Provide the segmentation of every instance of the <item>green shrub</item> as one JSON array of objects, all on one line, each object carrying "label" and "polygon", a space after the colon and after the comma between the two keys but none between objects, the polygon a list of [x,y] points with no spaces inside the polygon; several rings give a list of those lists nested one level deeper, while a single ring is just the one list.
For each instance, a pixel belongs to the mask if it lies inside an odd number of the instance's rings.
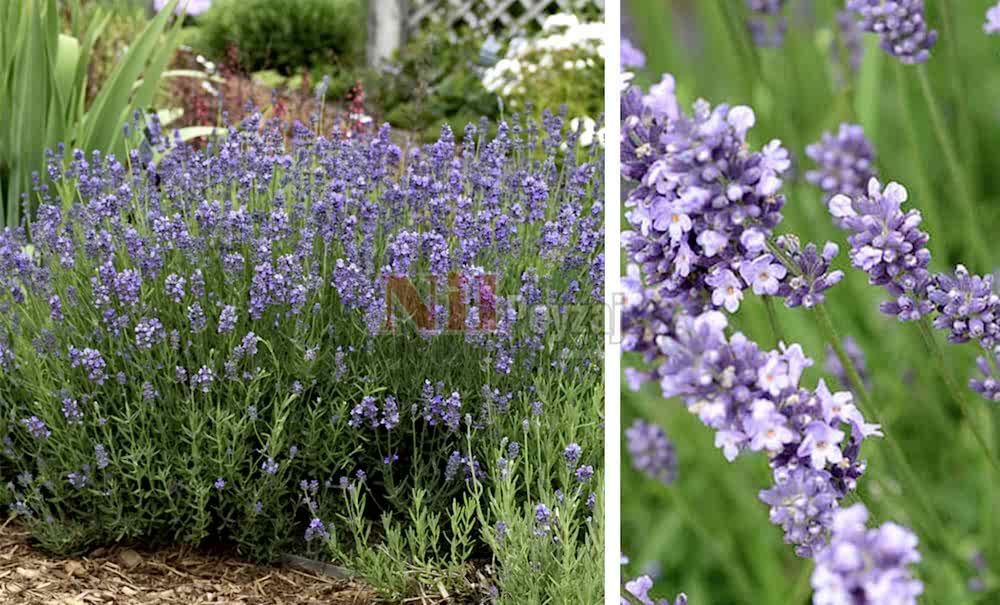
[{"label": "green shrub", "polygon": [[[267,561],[288,550],[331,554],[362,571],[392,600],[442,582],[459,584],[471,561],[492,557],[505,602],[597,603],[597,594],[565,592],[576,576],[599,577],[602,416],[603,235],[601,155],[580,162],[558,133],[512,126],[490,141],[472,131],[459,143],[448,130],[435,145],[404,155],[383,130],[378,136],[329,140],[296,126],[289,149],[279,128],[250,116],[207,149],[165,149],[154,122],[148,127],[159,161],[142,163],[138,149],[124,163],[77,153],[50,166],[55,181],[29,228],[0,231],[0,479],[0,502],[21,517],[44,547],[67,553],[122,539],[150,542],[236,542],[247,556]],[[433,319],[420,326],[387,293],[388,276],[412,276]],[[494,540],[500,522],[510,529],[511,543]],[[553,514],[541,524],[531,512],[542,504]],[[546,156],[537,161],[522,151],[530,148]],[[396,330],[386,329],[390,308]]]},{"label": "green shrub", "polygon": [[363,49],[364,22],[360,0],[284,0],[277,2],[270,0],[218,0],[207,13],[198,18],[199,33],[197,43],[205,53],[217,59],[226,58],[233,46],[240,67],[249,72],[272,68],[286,75],[292,74],[299,68],[323,64],[353,63],[359,59]]},{"label": "green shrub", "polygon": [[496,96],[484,88],[477,73],[480,69],[477,63],[484,36],[468,28],[453,30],[441,22],[434,22],[419,30],[396,54],[392,62],[380,72],[373,74],[366,83],[372,102],[384,113],[387,120],[395,126],[409,130],[427,132],[424,138],[436,136],[440,124],[453,122],[460,117],[463,124],[483,117],[494,118],[500,115]]}]

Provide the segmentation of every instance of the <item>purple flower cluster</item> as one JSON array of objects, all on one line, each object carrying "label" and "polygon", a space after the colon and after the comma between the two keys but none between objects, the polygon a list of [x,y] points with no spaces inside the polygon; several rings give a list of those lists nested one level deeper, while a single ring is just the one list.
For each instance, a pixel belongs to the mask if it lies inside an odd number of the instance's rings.
[{"label": "purple flower cluster", "polygon": [[730,462],[743,452],[765,452],[770,459],[775,485],[761,492],[761,499],[771,506],[771,521],[783,527],[786,541],[802,556],[811,556],[823,545],[836,504],[856,487],[856,481],[865,471],[865,462],[858,458],[861,444],[866,437],[882,435],[878,425],[867,424],[849,392],[831,393],[821,380],[813,392],[799,386],[802,371],[813,364],[798,345],[784,346],[779,350],[763,351],[739,332],[727,339],[725,315],[711,310],[699,316],[679,315],[673,335],[659,339],[663,361],[656,371],[665,397],[679,396],[706,425],[716,430],[715,442]]},{"label": "purple flower cluster", "polygon": [[828,199],[837,194],[843,194],[852,199],[863,195],[870,180],[879,177],[875,168],[875,152],[865,135],[863,127],[856,124],[842,123],[836,133],[824,132],[820,141],[806,147],[806,155],[817,164],[817,168],[806,172],[805,176],[807,181],[821,189]]},{"label": "purple flower cluster", "polygon": [[902,211],[902,205],[907,199],[907,190],[901,185],[892,181],[883,189],[878,180],[873,178],[868,182],[866,194],[853,198],[838,193],[828,201],[829,212],[853,233],[848,238],[851,248],[849,255],[854,266],[868,273],[870,285],[884,286],[892,298],[881,305],[882,312],[896,316],[902,321],[917,320],[933,311],[933,305],[927,295],[932,279],[927,269],[930,261],[930,252],[926,246],[930,236],[919,229],[922,218],[918,210]]},{"label": "purple flower cluster", "polygon": [[833,517],[830,545],[817,555],[811,581],[814,591],[813,605],[837,605],[845,603],[875,603],[887,605],[916,605],[917,599],[923,592],[923,584],[912,576],[909,566],[921,560],[916,547],[918,539],[911,531],[892,522],[887,522],[876,528],[867,528],[868,512],[861,503],[837,511]]},{"label": "purple flower cluster", "polygon": [[878,34],[880,38],[880,47],[889,54],[896,57],[904,64],[914,64],[923,63],[928,60],[930,52],[937,40],[937,32],[928,28],[925,18],[924,0],[848,0],[846,7],[860,17],[861,28],[866,32]]},{"label": "purple flower cluster", "polygon": [[815,244],[809,243],[802,249],[796,236],[784,235],[776,238],[776,245],[783,250],[793,269],[791,276],[778,285],[776,295],[783,298],[787,307],[792,308],[800,306],[808,309],[823,303],[825,299],[824,292],[843,279],[844,273],[839,270],[830,270],[831,264],[839,251],[838,245],[828,241],[820,253]]},{"label": "purple flower cluster", "polygon": [[712,305],[735,311],[747,286],[759,293],[776,294],[785,269],[766,253],[766,240],[781,221],[784,197],[779,193],[783,176],[790,166],[788,152],[774,139],[759,152],[748,150],[747,133],[756,120],[749,107],[721,105],[714,108],[704,101],[695,103],[691,117],[678,111],[671,80],[668,76],[660,87],[643,96],[638,89],[631,89],[623,96],[622,150],[623,176],[638,183],[626,196],[627,219],[633,230],[622,233],[623,244],[630,259],[641,267],[648,286],[659,290],[661,296],[684,301],[699,301],[707,291],[713,291]]},{"label": "purple flower cluster", "polygon": [[863,32],[858,21],[850,11],[842,10],[837,13],[836,17],[841,44],[834,46],[834,54],[838,61],[843,61],[841,53],[847,52],[846,62],[852,72],[857,72],[861,66],[865,52],[863,37]]},{"label": "purple flower cluster", "polygon": [[983,27],[985,33],[990,34],[1000,34],[1000,1],[997,4],[989,9],[986,14],[986,21]]},{"label": "purple flower cluster", "polygon": [[645,67],[646,59],[645,54],[638,48],[634,46],[628,38],[622,36],[620,49],[621,65],[622,69],[627,69],[632,68],[641,69]]},{"label": "purple flower cluster", "polygon": [[656,424],[648,423],[641,419],[636,419],[631,426],[625,432],[628,450],[632,460],[632,467],[652,479],[667,485],[673,483],[677,476],[677,458],[673,444],[668,438],[663,429]]},{"label": "purple flower cluster", "polygon": [[[625,583],[625,590],[628,596],[621,596],[621,605],[632,605],[636,600],[643,605],[671,605],[670,601],[666,599],[656,600],[648,594],[653,587],[653,581],[651,577],[647,575],[642,575]],[[686,595],[682,593],[677,596],[672,605],[687,605],[688,599]]]},{"label": "purple flower cluster", "polygon": [[745,0],[749,10],[757,15],[749,18],[747,23],[755,45],[764,48],[776,48],[782,46],[787,28],[787,20],[779,15],[785,4],[785,0]]}]

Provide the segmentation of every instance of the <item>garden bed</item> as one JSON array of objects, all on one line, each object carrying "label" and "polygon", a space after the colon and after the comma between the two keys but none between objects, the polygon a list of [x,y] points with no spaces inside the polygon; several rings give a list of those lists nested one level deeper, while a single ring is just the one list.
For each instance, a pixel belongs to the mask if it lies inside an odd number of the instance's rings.
[{"label": "garden bed", "polygon": [[14,522],[0,526],[0,602],[13,605],[23,604],[68,605],[135,603],[179,604],[226,603],[253,605],[321,603],[335,605],[374,603],[374,593],[358,582],[315,574],[291,567],[258,566],[238,559],[235,553],[225,548],[212,551],[173,547],[150,551],[123,547],[99,548],[82,557],[53,557],[33,547],[27,531]]}]

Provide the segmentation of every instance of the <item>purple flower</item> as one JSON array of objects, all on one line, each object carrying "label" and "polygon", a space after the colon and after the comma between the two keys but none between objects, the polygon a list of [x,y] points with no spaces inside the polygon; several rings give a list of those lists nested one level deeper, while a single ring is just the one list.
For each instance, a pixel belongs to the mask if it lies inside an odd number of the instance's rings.
[{"label": "purple flower", "polygon": [[626,430],[627,447],[632,460],[633,468],[643,473],[652,479],[667,485],[671,484],[676,478],[677,472],[677,461],[674,446],[667,437],[663,429],[654,424],[648,423],[640,419],[636,419],[630,428]]},{"label": "purple flower", "polygon": [[948,340],[953,343],[963,343],[973,339],[987,349],[1000,340],[1000,298],[993,290],[993,275],[984,276],[971,275],[963,265],[958,265],[953,276],[942,274],[935,275],[928,289],[928,297],[938,312],[933,323],[935,328],[949,331]]},{"label": "purple flower", "polygon": [[88,379],[99,385],[103,384],[107,377],[105,372],[106,364],[100,352],[94,349],[86,348],[81,351],[72,346],[69,348],[69,358],[71,362],[71,367],[76,368],[82,366],[87,373]]},{"label": "purple flower", "polygon": [[225,488],[226,484],[226,481],[222,478],[220,477],[215,480],[214,484],[213,484],[216,489],[220,491]]},{"label": "purple flower", "polygon": [[51,436],[51,432],[47,427],[43,421],[36,416],[32,416],[28,418],[21,419],[21,422],[33,437],[37,439],[46,439]]},{"label": "purple flower", "polygon": [[784,198],[779,194],[783,174],[791,167],[786,151],[774,140],[758,153],[748,149],[747,133],[756,121],[753,111],[748,107],[712,106],[702,100],[695,104],[690,117],[675,110],[676,100],[671,93],[673,78],[664,78],[670,89],[644,96],[636,89],[630,89],[622,99],[622,161],[624,178],[636,183],[625,200],[626,216],[632,230],[623,234],[623,244],[629,259],[642,269],[647,287],[658,290],[658,296],[705,307],[704,293],[711,288],[713,303],[729,309],[739,308],[734,275],[724,273],[738,266],[746,284],[740,284],[740,292],[749,284],[757,292],[775,293],[786,269],[763,251],[765,240],[780,221]]},{"label": "purple flower", "polygon": [[777,245],[782,248],[793,265],[791,277],[783,281],[779,286],[777,295],[784,298],[786,306],[790,308],[801,306],[808,309],[825,302],[824,292],[842,280],[844,273],[839,270],[829,271],[832,262],[839,252],[838,245],[828,241],[820,254],[815,244],[809,242],[803,250],[794,236],[782,235],[777,238]]},{"label": "purple flower", "polygon": [[236,308],[231,305],[226,305],[223,309],[220,315],[218,325],[218,334],[224,334],[232,332],[235,328],[237,320],[237,315]]},{"label": "purple flower", "polygon": [[976,365],[983,378],[974,378],[970,379],[969,384],[970,388],[989,401],[1000,402],[1000,371],[996,368],[1000,367],[1000,344],[991,351],[984,355],[977,357]]},{"label": "purple flower", "polygon": [[214,378],[214,374],[212,370],[206,366],[204,366],[191,378],[191,386],[194,388],[199,389],[204,393],[208,393]]},{"label": "purple flower", "polygon": [[765,254],[752,260],[745,260],[740,264],[739,273],[746,283],[750,285],[754,293],[760,295],[774,295],[778,293],[780,282],[785,276],[787,272],[785,266],[775,260],[771,254]]},{"label": "purple flower", "polygon": [[877,179],[871,179],[868,184],[867,194],[853,200],[839,193],[829,200],[828,207],[834,217],[842,220],[844,226],[853,233],[847,238],[852,247],[849,255],[854,266],[863,270],[869,275],[869,284],[884,286],[893,298],[881,304],[881,309],[885,314],[895,315],[902,321],[915,320],[930,313],[934,307],[928,299],[930,251],[925,247],[930,237],[918,228],[922,218],[918,210],[903,212],[900,205],[907,200],[907,190],[897,183],[889,183],[883,191]]},{"label": "purple flower", "polygon": [[878,34],[880,39],[880,47],[889,54],[896,57],[904,64],[924,63],[928,60],[930,51],[937,39],[937,31],[929,30],[925,21],[925,9],[923,0],[847,0],[847,9],[856,12],[861,20],[860,26],[864,31]]},{"label": "purple flower", "polygon": [[330,538],[330,533],[320,518],[313,518],[305,531],[304,538],[308,543],[317,538],[327,542]]},{"label": "purple flower", "polygon": [[97,444],[95,447],[96,464],[98,469],[103,469],[109,466],[109,461],[105,446],[101,444]]},{"label": "purple flower", "polygon": [[622,36],[620,49],[621,59],[621,65],[622,69],[634,68],[641,69],[645,66],[646,58],[643,52],[634,46],[628,38]]},{"label": "purple flower", "polygon": [[[621,605],[631,605],[636,600],[643,605],[671,605],[668,599],[655,600],[649,594],[653,587],[653,581],[651,577],[647,575],[643,575],[625,582],[625,590],[629,597],[621,596]],[[687,605],[688,599],[686,595],[681,592],[676,598],[672,605]]]},{"label": "purple flower", "polygon": [[571,467],[576,464],[580,457],[583,449],[576,443],[571,443],[564,450],[563,456],[569,466]]},{"label": "purple flower", "polygon": [[867,528],[868,512],[863,504],[858,503],[848,508],[836,511],[833,516],[830,544],[816,555],[816,565],[811,578],[814,594],[814,603],[820,605],[846,603],[883,603],[895,605],[916,605],[917,599],[923,592],[923,584],[911,574],[909,566],[920,561],[921,557],[916,548],[918,539],[910,530],[889,521],[876,528]]},{"label": "purple flower", "polygon": [[987,10],[986,17],[986,22],[983,27],[985,33],[990,34],[1000,34],[1000,1],[998,4]]},{"label": "purple flower", "polygon": [[74,399],[67,397],[62,401],[62,410],[68,424],[76,424],[77,425],[82,424],[84,414],[79,408],[78,402]]},{"label": "purple flower", "polygon": [[575,476],[578,482],[582,483],[586,483],[590,481],[594,474],[594,470],[593,466],[585,465],[577,468],[575,472]]},{"label": "purple flower", "polygon": [[166,332],[164,327],[160,320],[155,318],[142,318],[135,327],[136,346],[142,349],[150,349],[157,343],[166,338]]},{"label": "purple flower", "polygon": [[836,135],[824,131],[820,142],[806,146],[806,155],[819,165],[817,169],[806,172],[806,180],[821,189],[828,198],[838,193],[853,198],[864,195],[868,182],[878,176],[875,166],[875,152],[865,135],[863,127],[856,124],[842,123]]},{"label": "purple flower", "polygon": [[269,475],[274,475],[278,472],[279,466],[273,457],[269,457],[262,463],[261,467],[264,472]]}]

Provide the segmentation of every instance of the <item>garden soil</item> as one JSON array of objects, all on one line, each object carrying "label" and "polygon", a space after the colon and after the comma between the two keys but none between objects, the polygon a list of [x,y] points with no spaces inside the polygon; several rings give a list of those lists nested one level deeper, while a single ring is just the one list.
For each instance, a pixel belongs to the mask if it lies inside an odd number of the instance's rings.
[{"label": "garden soil", "polygon": [[147,551],[123,547],[99,548],[84,557],[68,558],[50,556],[30,546],[29,533],[15,523],[0,524],[0,602],[4,605],[117,605],[132,604],[195,605],[208,604],[271,605],[359,605],[377,602],[369,589],[353,581],[318,575],[292,568],[258,566],[235,558],[233,553],[213,553],[178,547]]}]

